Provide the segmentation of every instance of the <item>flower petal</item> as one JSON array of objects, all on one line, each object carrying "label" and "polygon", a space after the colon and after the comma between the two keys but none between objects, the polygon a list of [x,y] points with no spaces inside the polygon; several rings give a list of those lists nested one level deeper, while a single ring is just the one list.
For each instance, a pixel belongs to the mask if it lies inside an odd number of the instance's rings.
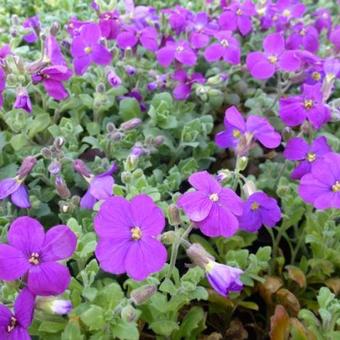
[{"label": "flower petal", "polygon": [[298,161],[296,160],[303,160],[308,152],[309,146],[307,142],[302,138],[296,137],[292,137],[294,138],[289,139],[285,148],[284,152],[284,156],[286,159]]},{"label": "flower petal", "polygon": [[113,177],[109,175],[110,176],[96,176],[91,182],[89,187],[89,191],[92,196],[99,200],[102,200],[107,198],[113,195],[113,189],[114,181]]},{"label": "flower petal", "polygon": [[58,225],[48,230],[45,237],[45,241],[41,253],[43,262],[55,261],[68,258],[72,255],[76,248],[77,244],[77,238],[75,234],[71,230],[68,226],[64,225]]},{"label": "flower petal", "polygon": [[29,289],[25,288],[20,292],[20,293],[16,299],[14,307],[15,315],[21,326],[28,328],[32,322],[34,310],[35,302],[35,297]]},{"label": "flower petal", "polygon": [[82,198],[81,197],[80,206],[81,208],[86,209],[92,210],[97,201],[97,199],[91,195],[89,190],[88,189]]},{"label": "flower petal", "polygon": [[172,47],[165,46],[156,52],[157,61],[161,66],[166,67],[170,66],[170,65],[173,61],[175,57],[175,49],[176,48]]},{"label": "flower petal", "polygon": [[[0,304],[0,328],[8,325],[10,321],[10,319],[12,315],[11,311],[5,306],[2,304]],[[0,334],[1,336],[1,332]]]},{"label": "flower petal", "polygon": [[4,199],[12,194],[19,188],[20,184],[15,178],[7,178],[0,181],[0,200]]},{"label": "flower petal", "polygon": [[35,219],[27,216],[23,216],[15,219],[12,223],[9,230],[8,235],[8,240],[10,245],[20,250],[29,258],[33,252],[39,253],[43,244],[45,238],[45,234],[43,226]]},{"label": "flower petal", "polygon": [[275,65],[269,62],[263,53],[259,52],[252,52],[247,55],[247,57],[246,61],[247,67],[252,76],[257,79],[264,80],[269,78],[272,77],[275,72]]},{"label": "flower petal", "polygon": [[27,257],[19,250],[11,246],[3,244],[0,244],[0,280],[12,281],[18,279],[26,273],[30,266]]},{"label": "flower petal", "polygon": [[221,186],[217,180],[210,174],[206,171],[202,171],[192,174],[189,178],[189,183],[197,190],[202,191],[207,194],[219,193],[221,190]]},{"label": "flower petal", "polygon": [[127,273],[133,279],[138,281],[146,279],[149,275],[153,273],[158,272],[162,269],[166,261],[167,257],[167,253],[166,249],[161,242],[149,236],[144,237],[139,241],[135,241],[132,243],[125,260],[125,265]]},{"label": "flower petal", "polygon": [[285,45],[284,39],[281,33],[272,33],[267,35],[263,42],[263,47],[266,53],[270,54],[277,55],[281,54],[284,51]]},{"label": "flower petal", "polygon": [[110,52],[103,46],[100,44],[96,44],[98,45],[93,46],[92,51],[92,61],[100,65],[106,65],[110,63],[112,58],[112,56]]},{"label": "flower petal", "polygon": [[68,268],[58,263],[54,262],[46,262],[35,266],[31,266],[31,267],[28,273],[28,287],[33,294],[38,295],[44,296],[53,295],[57,295],[61,294],[68,288],[71,278]]},{"label": "flower petal", "polygon": [[16,191],[12,193],[11,197],[11,201],[18,207],[23,208],[30,208],[31,206],[30,199],[29,201],[29,196],[27,188],[24,184],[21,184]]}]

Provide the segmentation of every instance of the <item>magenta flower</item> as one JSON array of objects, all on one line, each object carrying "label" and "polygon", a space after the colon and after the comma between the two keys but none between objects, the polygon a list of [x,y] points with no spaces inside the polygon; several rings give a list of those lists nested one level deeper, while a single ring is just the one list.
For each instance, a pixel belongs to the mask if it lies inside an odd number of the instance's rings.
[{"label": "magenta flower", "polygon": [[241,269],[217,263],[211,259],[206,266],[206,276],[210,284],[217,293],[223,296],[227,296],[231,292],[237,292],[241,291],[243,287],[243,283],[241,282],[240,277],[243,273]]},{"label": "magenta flower", "polygon": [[46,234],[42,225],[36,220],[27,216],[17,218],[13,221],[8,232],[8,244],[0,244],[0,280],[11,281],[16,280],[27,275],[27,286],[32,293],[36,295],[57,295],[63,293],[67,288],[71,279],[70,274],[66,266],[59,264],[57,261],[66,259],[72,255],[75,250],[77,241],[76,236],[66,225],[58,225],[48,230]]},{"label": "magenta flower", "polygon": [[332,30],[329,36],[330,43],[331,42],[334,46],[336,51],[340,51],[340,25],[339,25],[332,29]]},{"label": "magenta flower", "polygon": [[315,19],[314,25],[316,29],[320,32],[324,29],[325,29],[328,31],[331,29],[332,25],[332,20],[331,15],[329,10],[324,8],[320,8],[315,11],[313,16]]},{"label": "magenta flower", "polygon": [[219,182],[211,175],[205,171],[193,173],[189,178],[189,183],[197,190],[187,192],[179,198],[177,205],[184,210],[185,214],[199,227],[203,234],[212,237],[222,236],[229,237],[233,235],[237,232],[239,224],[236,216],[242,215],[242,200],[230,188],[223,188]]},{"label": "magenta flower", "polygon": [[223,30],[234,31],[238,28],[241,34],[244,36],[250,33],[252,29],[252,22],[251,17],[256,15],[255,6],[252,1],[248,0],[243,2],[239,1],[233,3],[229,6],[225,12],[223,12],[219,18],[219,25]]},{"label": "magenta flower", "polygon": [[292,96],[280,99],[279,106],[279,113],[282,120],[287,126],[297,126],[303,123],[307,119],[310,121],[314,128],[318,129],[330,120],[330,111],[328,106],[323,101],[322,85],[319,82],[314,85],[303,84],[303,91],[302,95],[296,96]]},{"label": "magenta flower", "polygon": [[209,43],[210,37],[214,31],[210,26],[209,23],[209,17],[207,13],[203,12],[198,12],[195,16],[189,23],[189,27],[191,32],[189,37],[190,43],[193,48],[198,49],[205,47]]},{"label": "magenta flower", "polygon": [[171,28],[175,33],[176,35],[180,35],[181,32],[184,32],[187,26],[187,23],[191,21],[192,17],[192,13],[188,10],[187,9],[180,6],[175,6],[174,8],[170,9],[166,9],[162,11],[164,13],[168,15],[168,20]]},{"label": "magenta flower", "polygon": [[300,61],[296,54],[294,50],[285,50],[285,44],[284,39],[280,33],[272,33],[267,36],[264,40],[263,44],[264,52],[252,52],[247,55],[246,63],[249,71],[253,77],[257,79],[264,80],[269,78],[273,76],[275,72],[279,70],[289,72],[293,72],[299,69],[300,65]]},{"label": "magenta flower", "polygon": [[305,5],[303,4],[298,0],[278,0],[276,4],[274,4],[276,14],[277,15],[272,18],[272,20],[278,30],[282,30],[285,26],[289,25],[292,19],[294,19],[302,17],[305,11]]},{"label": "magenta flower", "polygon": [[292,49],[293,50],[302,48],[313,53],[317,52],[319,48],[319,35],[317,30],[312,26],[306,26],[301,23],[299,23],[292,27],[292,33],[288,37],[286,41],[286,45],[288,49]]},{"label": "magenta flower", "polygon": [[139,43],[146,49],[152,51],[156,51],[158,48],[158,33],[154,27],[147,27],[140,30],[135,29],[134,27],[131,27],[119,33],[117,37],[117,44],[120,48],[124,49],[128,48],[132,48]]},{"label": "magenta flower", "polygon": [[68,97],[68,93],[63,85],[63,81],[67,81],[72,76],[72,72],[64,65],[54,65],[44,68],[37,73],[32,75],[33,84],[38,84],[36,83],[42,82],[45,89],[48,95],[59,101],[64,99]]},{"label": "magenta flower", "polygon": [[114,70],[110,70],[107,75],[107,79],[110,85],[114,88],[118,87],[122,84],[122,80],[121,79],[116,73]]},{"label": "magenta flower", "polygon": [[274,227],[281,218],[281,211],[275,199],[262,192],[256,192],[249,196],[243,207],[243,214],[239,218],[240,228],[249,232],[255,232],[260,229],[261,226],[264,225],[268,227]]},{"label": "magenta flower", "polygon": [[325,137],[321,136],[321,137],[316,138],[310,146],[303,138],[295,137],[288,140],[284,153],[284,158],[294,161],[299,161],[298,165],[293,171],[291,175],[291,179],[299,179],[306,174],[311,172],[311,169],[316,160],[320,159],[323,155],[332,151]]},{"label": "magenta flower", "polygon": [[0,200],[8,198],[9,196],[13,204],[21,208],[30,208],[31,204],[30,203],[28,192],[26,185],[23,183],[30,172],[36,163],[36,157],[28,156],[23,160],[22,164],[17,173],[16,177],[12,178],[7,178],[0,181]]},{"label": "magenta flower", "polygon": [[54,35],[50,35],[46,37],[45,42],[45,55],[46,61],[52,64],[53,65],[58,65],[67,66],[66,60],[65,59],[61,51],[61,49]]},{"label": "magenta flower", "polygon": [[99,15],[99,24],[101,31],[102,36],[109,40],[116,39],[120,29],[120,21],[119,14],[117,11],[105,12]]},{"label": "magenta flower", "polygon": [[177,81],[177,84],[173,91],[173,93],[174,97],[178,100],[185,100],[190,96],[191,92],[192,85],[195,83],[204,84],[205,80],[204,76],[200,73],[193,73],[192,75],[188,75],[186,71],[182,70],[179,70],[174,73],[172,78]]},{"label": "magenta flower", "polygon": [[231,31],[221,31],[214,34],[214,37],[219,41],[216,43],[214,43],[207,47],[204,53],[205,59],[209,62],[213,62],[217,61],[221,59],[232,64],[240,64],[240,57],[241,53],[239,43],[232,35]]},{"label": "magenta flower", "polygon": [[29,113],[33,112],[32,111],[32,106],[30,98],[26,88],[20,88],[17,92],[17,94],[15,102],[13,106],[13,108],[17,109],[21,109]]},{"label": "magenta flower", "polygon": [[105,271],[115,274],[120,274],[125,273],[135,280],[145,280],[150,274],[161,271],[167,259],[167,250],[157,238],[165,226],[165,219],[162,210],[158,208],[149,196],[142,194],[136,196],[129,201],[122,197],[111,197],[105,200],[100,209],[94,221],[95,229],[99,239],[95,253],[101,268]]},{"label": "magenta flower", "polygon": [[36,42],[38,39],[38,33],[40,29],[40,21],[38,17],[39,16],[33,16],[28,18],[24,21],[23,26],[26,29],[28,29],[29,33],[25,34],[23,37],[23,38],[26,42],[31,44]]},{"label": "magenta flower", "polygon": [[169,67],[171,63],[175,60],[184,65],[191,66],[195,66],[197,59],[197,57],[194,51],[189,46],[188,42],[182,40],[177,42],[168,41],[165,47],[159,49],[156,53],[157,60],[161,66],[165,67]]},{"label": "magenta flower", "polygon": [[249,115],[246,121],[234,105],[226,110],[224,120],[225,130],[218,133],[215,137],[215,141],[218,146],[222,148],[231,148],[236,149],[236,151],[239,155],[246,154],[250,148],[253,140],[258,141],[267,148],[273,149],[279,146],[281,141],[281,137],[279,133],[276,132],[272,126],[267,120],[266,118],[254,115]]},{"label": "magenta flower", "polygon": [[298,189],[299,194],[305,202],[312,204],[315,208],[323,210],[331,208],[340,209],[340,154],[336,153],[327,153],[323,158],[316,161],[312,168],[310,173],[302,177]]},{"label": "magenta flower", "polygon": [[0,338],[4,340],[30,340],[31,338],[29,334],[28,329],[32,323],[35,304],[35,297],[28,289],[24,288],[18,295],[14,304],[13,312],[4,305],[0,303]]},{"label": "magenta flower", "polygon": [[106,65],[110,63],[112,58],[111,54],[99,41],[101,37],[101,33],[99,25],[92,23],[81,26],[80,30],[78,35],[74,37],[72,42],[71,49],[75,71],[78,75],[82,75],[87,69],[91,63],[102,65]]},{"label": "magenta flower", "polygon": [[80,204],[81,208],[86,209],[92,209],[98,200],[103,200],[113,195],[113,191],[114,180],[112,174],[117,171],[117,167],[115,163],[112,164],[111,168],[104,172],[96,176],[91,173],[86,166],[82,160],[79,159],[74,161],[74,169],[89,183],[89,187],[85,194],[81,199]]}]

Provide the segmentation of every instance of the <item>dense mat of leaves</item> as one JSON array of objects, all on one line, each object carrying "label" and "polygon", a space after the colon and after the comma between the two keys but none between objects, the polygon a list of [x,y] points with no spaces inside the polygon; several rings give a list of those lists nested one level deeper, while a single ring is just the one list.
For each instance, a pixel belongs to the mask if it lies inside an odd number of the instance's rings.
[{"label": "dense mat of leaves", "polygon": [[0,12],[0,339],[265,339],[340,339],[340,236],[340,104],[339,100],[340,54],[339,1],[285,0],[269,1],[233,0],[162,1],[104,0],[92,1],[70,0],[6,0]]}]

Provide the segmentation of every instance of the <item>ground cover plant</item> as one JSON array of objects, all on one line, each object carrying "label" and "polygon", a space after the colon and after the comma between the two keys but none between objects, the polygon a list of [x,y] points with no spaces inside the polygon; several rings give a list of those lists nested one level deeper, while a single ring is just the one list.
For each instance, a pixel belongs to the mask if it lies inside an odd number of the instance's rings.
[{"label": "ground cover plant", "polygon": [[339,99],[340,53],[339,2],[305,0],[252,1],[202,0],[193,1],[73,0],[5,0],[0,11],[0,339],[212,339],[317,339],[334,340],[340,338],[340,153],[340,103]]}]

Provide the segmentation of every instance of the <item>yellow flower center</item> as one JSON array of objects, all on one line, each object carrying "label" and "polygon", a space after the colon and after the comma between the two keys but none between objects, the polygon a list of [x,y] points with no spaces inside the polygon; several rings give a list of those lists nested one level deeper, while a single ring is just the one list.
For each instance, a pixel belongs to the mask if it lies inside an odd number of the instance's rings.
[{"label": "yellow flower center", "polygon": [[29,263],[33,264],[34,265],[38,265],[40,263],[39,258],[40,257],[38,253],[32,253],[30,258],[29,259]]},{"label": "yellow flower center", "polygon": [[236,12],[237,15],[239,16],[243,14],[243,11],[240,9],[239,8]]},{"label": "yellow flower center", "polygon": [[268,56],[268,58],[269,62],[273,64],[277,63],[278,59],[276,56],[272,55]]},{"label": "yellow flower center", "polygon": [[261,206],[259,205],[256,201],[252,203],[251,206],[251,210],[255,211],[256,210]]},{"label": "yellow flower center", "polygon": [[307,100],[304,100],[304,108],[308,110],[312,108],[314,103],[313,104],[313,100],[309,99],[305,99]]},{"label": "yellow flower center", "polygon": [[133,240],[140,240],[142,237],[142,232],[140,228],[138,227],[134,227],[130,230],[131,232],[131,236]]},{"label": "yellow flower center", "polygon": [[92,48],[90,47],[85,47],[84,50],[86,54],[90,54],[92,52]]},{"label": "yellow flower center", "polygon": [[228,41],[226,39],[222,39],[220,43],[223,47],[227,48],[229,45]]},{"label": "yellow flower center", "polygon": [[310,163],[311,162],[315,161],[316,157],[316,154],[311,152],[310,151],[307,155],[307,159]]},{"label": "yellow flower center", "polygon": [[287,9],[285,9],[282,14],[284,17],[288,17],[291,16],[291,11]]},{"label": "yellow flower center", "polygon": [[312,73],[312,77],[314,80],[319,81],[321,78],[321,74],[320,73],[315,71],[315,72]]},{"label": "yellow flower center", "polygon": [[239,138],[241,134],[241,133],[238,129],[234,129],[232,132],[233,137],[235,138]]},{"label": "yellow flower center", "polygon": [[12,316],[10,320],[10,322],[7,326],[7,332],[9,333],[13,331],[16,326],[17,322],[16,318]]},{"label": "yellow flower center", "polygon": [[301,37],[302,36],[305,36],[306,35],[306,31],[304,27],[300,32]]},{"label": "yellow flower center", "polygon": [[219,197],[217,193],[214,193],[210,195],[209,198],[211,201],[216,202],[219,200]]},{"label": "yellow flower center", "polygon": [[336,193],[336,192],[340,192],[340,181],[336,181],[334,185],[332,185],[332,191]]}]

